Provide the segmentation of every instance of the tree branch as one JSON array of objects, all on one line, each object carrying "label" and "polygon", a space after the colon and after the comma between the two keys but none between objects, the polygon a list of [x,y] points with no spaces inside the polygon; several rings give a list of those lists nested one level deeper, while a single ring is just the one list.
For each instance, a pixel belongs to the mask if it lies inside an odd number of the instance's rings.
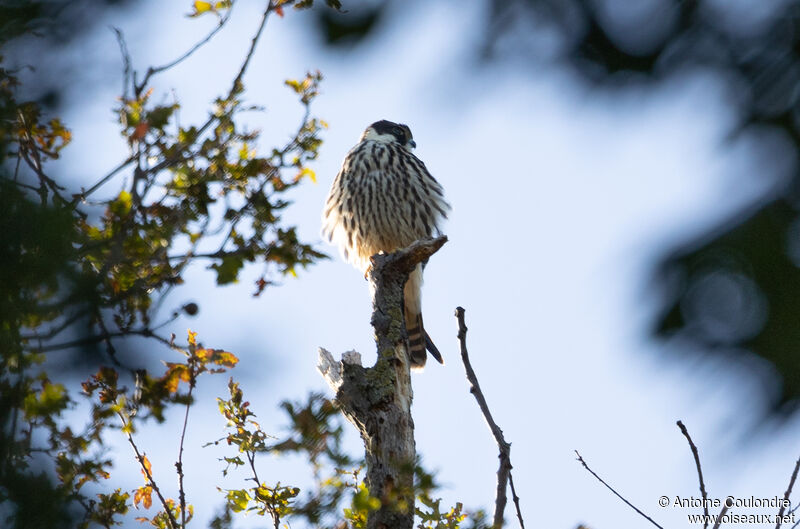
[{"label": "tree branch", "polygon": [[725,501],[720,512],[717,516],[715,526],[714,524],[713,529],[720,529],[718,528],[722,525],[723,518],[729,508],[728,502],[726,501]]},{"label": "tree branch", "polygon": [[372,323],[374,329],[377,348],[377,360],[373,367],[362,367],[359,353],[345,353],[338,363],[329,352],[320,347],[318,369],[335,392],[337,401],[345,416],[359,431],[364,442],[367,468],[365,483],[370,495],[380,500],[381,506],[367,515],[367,528],[412,529],[415,511],[414,476],[416,453],[411,412],[412,391],[403,305],[403,289],[409,274],[418,264],[433,255],[446,241],[446,236],[435,239],[423,239],[391,254],[373,255],[369,278],[374,288]]},{"label": "tree branch", "polygon": [[464,365],[467,378],[470,384],[470,392],[474,396],[485,419],[487,424],[495,439],[499,449],[500,466],[497,472],[497,482],[495,508],[493,523],[494,529],[500,529],[504,522],[504,512],[507,502],[507,490],[509,483],[511,483],[513,499],[516,507],[516,513],[522,529],[524,529],[524,524],[519,505],[519,500],[513,487],[513,481],[511,481],[511,469],[510,452],[511,444],[506,441],[502,431],[493,418],[470,361],[466,344],[467,327],[465,323],[465,310],[461,307],[457,307],[455,313],[458,323],[458,336],[462,361]]},{"label": "tree branch", "polygon": [[660,529],[664,529],[664,528],[622,496],[589,467],[577,450],[574,450],[577,456],[577,460],[582,464],[582,466],[615,495],[644,518]]},{"label": "tree branch", "polygon": [[184,442],[187,429],[189,413],[192,401],[191,402],[192,393],[196,383],[194,368],[190,369],[190,380],[188,393],[180,439],[178,459],[175,464],[176,470],[178,475],[179,489],[178,488],[181,513],[181,527],[185,527],[186,523],[186,504],[184,482],[183,462],[182,459],[184,448]]},{"label": "tree branch", "polygon": [[247,54],[233,83],[228,96],[230,99],[241,87],[241,81],[248,67],[250,61],[254,53],[258,42],[261,36],[270,13],[275,9],[274,0],[269,0],[266,8],[262,15],[259,27],[256,33],[251,40],[251,45]]},{"label": "tree branch", "polygon": [[123,89],[122,94],[124,99],[128,100],[128,90],[131,83],[132,70],[130,53],[129,53],[123,32],[118,27],[112,27],[111,29],[115,34],[123,61]]},{"label": "tree branch", "polygon": [[[788,501],[797,477],[800,466],[800,458],[798,458],[791,476],[789,484],[785,492],[784,496],[784,500]],[[785,510],[785,506],[786,502],[783,503],[778,513],[778,518],[776,526],[776,529],[778,529],[781,527],[782,523],[781,519],[783,515]]]},{"label": "tree branch", "polygon": [[677,425],[688,442],[693,455],[699,480],[699,486],[702,498],[705,518],[704,529],[708,528],[709,519],[709,515],[707,503],[707,493],[705,487],[701,465],[698,450],[691,437],[687,429],[681,420],[677,420]]},{"label": "tree branch", "polygon": [[101,334],[66,342],[48,345],[43,345],[39,347],[32,347],[29,349],[42,353],[82,346],[95,344],[106,341],[111,338],[125,337],[134,335],[153,338],[171,347],[173,346],[172,341],[154,333],[152,329],[148,328],[111,332],[105,332]]},{"label": "tree branch", "polygon": [[[170,508],[169,504],[162,494],[153,477],[150,469],[148,465],[145,461],[145,456],[139,452],[138,447],[133,439],[132,435],[129,431],[126,432],[126,436],[134,452],[136,458],[140,465],[141,469],[153,491],[155,492],[166,513],[172,529],[178,529],[179,526]],[[120,417],[124,426],[126,422],[125,419],[121,414]]]},{"label": "tree branch", "polygon": [[141,83],[136,83],[134,74],[134,88],[135,96],[138,97],[152,76],[172,68],[188,58],[209,41],[220,31],[230,18],[234,3],[232,1],[227,10],[225,16],[219,18],[217,26],[202,39],[194,44],[191,48],[172,61],[159,67],[148,67],[144,77]]}]

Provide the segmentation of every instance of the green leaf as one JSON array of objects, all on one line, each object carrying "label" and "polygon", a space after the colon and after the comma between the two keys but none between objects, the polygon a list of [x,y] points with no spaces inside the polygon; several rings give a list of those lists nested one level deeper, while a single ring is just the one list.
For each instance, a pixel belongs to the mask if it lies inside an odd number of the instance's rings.
[{"label": "green leaf", "polygon": [[211,265],[211,268],[217,271],[217,284],[220,285],[228,284],[236,281],[238,277],[238,273],[244,265],[243,258],[239,256],[225,256],[222,260],[222,262]]},{"label": "green leaf", "polygon": [[240,512],[246,510],[251,499],[246,489],[236,489],[227,491],[226,498],[231,509],[235,512]]}]

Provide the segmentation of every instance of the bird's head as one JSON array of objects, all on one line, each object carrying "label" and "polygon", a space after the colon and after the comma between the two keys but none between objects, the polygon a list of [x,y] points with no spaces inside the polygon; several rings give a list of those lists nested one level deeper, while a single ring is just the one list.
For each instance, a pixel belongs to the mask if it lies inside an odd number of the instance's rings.
[{"label": "bird's head", "polygon": [[395,143],[409,150],[415,148],[416,144],[413,139],[412,134],[408,126],[403,124],[399,124],[386,120],[382,120],[374,123],[367,128],[362,135],[361,141],[369,140],[387,143]]}]

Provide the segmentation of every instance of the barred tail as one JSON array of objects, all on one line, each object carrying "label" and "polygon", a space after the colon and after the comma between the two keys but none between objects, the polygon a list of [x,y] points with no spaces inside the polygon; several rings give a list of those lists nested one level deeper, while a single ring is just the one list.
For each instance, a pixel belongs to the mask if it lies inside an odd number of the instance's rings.
[{"label": "barred tail", "polygon": [[425,339],[427,336],[422,325],[422,318],[420,313],[409,326],[409,321],[406,322],[409,341],[409,356],[411,368],[421,370],[425,366],[427,358]]},{"label": "barred tail", "polygon": [[422,268],[419,264],[416,269],[411,273],[404,289],[405,320],[409,343],[409,361],[412,369],[421,370],[425,365],[427,357],[426,348],[439,363],[443,363],[442,357],[438,349],[425,331],[421,313],[421,300]]}]

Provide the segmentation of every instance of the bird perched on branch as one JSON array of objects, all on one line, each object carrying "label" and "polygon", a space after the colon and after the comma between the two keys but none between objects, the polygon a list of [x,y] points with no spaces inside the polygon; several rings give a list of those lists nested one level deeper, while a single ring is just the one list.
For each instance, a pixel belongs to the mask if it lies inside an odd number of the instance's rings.
[{"label": "bird perched on branch", "polygon": [[[323,233],[331,241],[340,246],[347,260],[367,274],[372,254],[389,253],[407,246],[417,240],[438,234],[441,221],[446,217],[450,207],[444,198],[442,187],[429,172],[422,161],[413,154],[412,150],[416,145],[408,126],[381,119],[367,127],[356,146],[347,154],[329,192],[323,214]],[[438,362],[443,363],[442,356],[424,329],[421,311],[422,263],[410,275],[404,289],[404,313],[409,342],[411,368],[422,369],[426,362],[426,348]]]}]

